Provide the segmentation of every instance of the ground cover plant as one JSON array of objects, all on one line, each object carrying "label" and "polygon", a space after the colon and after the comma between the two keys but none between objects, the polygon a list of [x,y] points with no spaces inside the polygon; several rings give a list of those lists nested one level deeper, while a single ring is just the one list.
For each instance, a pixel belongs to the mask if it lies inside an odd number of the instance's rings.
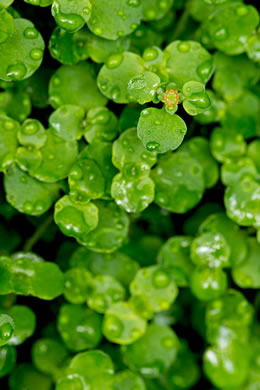
[{"label": "ground cover plant", "polygon": [[260,287],[260,41],[259,13],[251,1],[234,0],[0,0],[0,388],[14,390],[260,390],[260,327],[259,323]]}]

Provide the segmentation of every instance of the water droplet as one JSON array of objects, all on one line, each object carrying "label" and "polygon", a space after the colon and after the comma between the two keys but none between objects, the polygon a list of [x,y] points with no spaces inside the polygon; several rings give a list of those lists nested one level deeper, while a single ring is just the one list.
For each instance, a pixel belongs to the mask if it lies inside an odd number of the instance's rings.
[{"label": "water droplet", "polygon": [[141,3],[140,0],[128,0],[127,4],[132,7],[136,7],[135,8],[139,7]]},{"label": "water droplet", "polygon": [[141,113],[142,116],[148,116],[149,115],[149,111],[147,110],[143,110]]},{"label": "water droplet", "polygon": [[134,23],[130,25],[130,27],[133,31],[134,30],[137,28],[137,24]]},{"label": "water droplet", "polygon": [[158,120],[156,120],[155,123],[156,125],[160,125],[160,121]]},{"label": "water droplet", "polygon": [[122,142],[122,145],[125,147],[127,147],[129,143],[130,142],[126,139],[125,138]]},{"label": "water droplet", "polygon": [[102,35],[103,31],[101,27],[97,26],[95,26],[93,30],[93,32],[94,34],[99,36]]},{"label": "water droplet", "polygon": [[107,334],[113,338],[121,337],[120,336],[124,330],[124,326],[121,320],[117,317],[115,315],[109,314],[105,319],[104,327]]},{"label": "water droplet", "polygon": [[37,122],[35,121],[30,121],[30,122],[23,125],[22,128],[22,132],[27,135],[32,135],[36,133],[39,129],[39,126]]},{"label": "water droplet", "polygon": [[159,305],[162,310],[163,312],[163,310],[167,310],[168,309],[170,305],[169,302],[162,300],[160,300]]},{"label": "water droplet", "polygon": [[124,32],[120,30],[120,31],[117,32],[118,37],[123,37],[124,36]]},{"label": "water droplet", "polygon": [[123,54],[117,54],[110,56],[107,61],[106,64],[106,65],[109,69],[113,69],[118,67],[123,61],[124,57],[123,58]]},{"label": "water droplet", "polygon": [[29,213],[33,210],[33,206],[31,202],[28,201],[24,203],[23,208],[25,213]]},{"label": "water droplet", "polygon": [[146,10],[145,15],[146,19],[149,20],[154,20],[156,18],[156,14],[155,10],[151,9],[147,9],[149,10]]},{"label": "water droplet", "polygon": [[169,199],[168,199],[167,195],[163,194],[164,193],[160,193],[157,195],[157,199],[159,203],[163,206],[165,206],[169,203]]},{"label": "water droplet", "polygon": [[137,339],[142,335],[142,331],[141,330],[137,328],[133,328],[131,331],[131,334],[132,338]]},{"label": "water droplet", "polygon": [[146,146],[147,149],[152,152],[155,151],[157,151],[159,149],[160,145],[158,142],[154,141],[151,141],[147,143]]},{"label": "water droplet", "polygon": [[201,64],[197,67],[196,71],[198,75],[204,83],[205,82],[209,79],[209,78],[212,72],[213,66],[213,64],[211,60],[209,60]]},{"label": "water droplet", "polygon": [[54,96],[50,96],[50,101],[51,105],[55,108],[57,108],[62,105],[62,102],[60,97],[56,95],[52,95]]},{"label": "water droplet", "polygon": [[76,180],[81,180],[83,177],[83,172],[81,168],[77,167],[76,167],[71,171],[70,176],[74,177],[72,178]]},{"label": "water droplet", "polygon": [[24,30],[24,34],[25,38],[30,39],[35,39],[39,36],[39,32],[33,27],[29,27]]},{"label": "water droplet", "polygon": [[43,202],[39,201],[38,200],[35,204],[35,210],[40,213],[44,211],[45,205]]},{"label": "water droplet", "polygon": [[59,86],[61,83],[61,79],[57,76],[52,79],[52,83],[56,86]]},{"label": "water droplet", "polygon": [[91,12],[91,6],[83,8],[83,12],[85,15],[89,15]]},{"label": "water droplet", "polygon": [[214,37],[216,40],[221,41],[225,40],[227,38],[228,34],[226,28],[221,26],[222,27],[219,27],[216,31],[215,29]]},{"label": "water droplet", "polygon": [[161,269],[157,269],[153,274],[152,281],[154,287],[157,288],[166,288],[170,283],[170,278],[166,271],[165,271]]},{"label": "water droplet", "polygon": [[14,128],[15,127],[14,123],[10,120],[6,120],[5,119],[4,124],[5,129],[10,130]]},{"label": "water droplet", "polygon": [[164,337],[162,341],[162,344],[165,349],[172,349],[175,345],[175,341],[173,337]]},{"label": "water droplet", "polygon": [[48,157],[48,159],[53,160],[55,158],[54,154],[49,154]]},{"label": "water droplet", "polygon": [[184,53],[189,51],[190,49],[190,43],[188,42],[180,42],[177,47],[180,52]]},{"label": "water droplet", "polygon": [[30,57],[34,60],[40,60],[43,56],[43,50],[35,48],[36,49],[32,49],[30,53]]},{"label": "water droplet", "polygon": [[143,56],[144,61],[148,62],[151,61],[155,60],[158,56],[158,53],[156,49],[154,48],[148,48],[144,51]]},{"label": "water droplet", "polygon": [[25,76],[27,71],[25,65],[22,63],[16,63],[18,64],[10,65],[9,65],[7,69],[6,76],[11,80],[22,80]]},{"label": "water droplet", "polygon": [[163,9],[161,10],[166,10],[168,8],[169,4],[170,3],[166,0],[161,0],[159,3],[159,8]]},{"label": "water droplet", "polygon": [[240,16],[245,16],[248,12],[248,8],[245,6],[239,6],[236,11],[237,15]]},{"label": "water droplet", "polygon": [[113,87],[111,90],[111,96],[112,100],[116,101],[117,100],[119,99],[120,95],[120,89],[117,87]]},{"label": "water droplet", "polygon": [[26,182],[28,181],[26,176],[21,176],[20,178],[20,182],[24,184],[28,183]]}]

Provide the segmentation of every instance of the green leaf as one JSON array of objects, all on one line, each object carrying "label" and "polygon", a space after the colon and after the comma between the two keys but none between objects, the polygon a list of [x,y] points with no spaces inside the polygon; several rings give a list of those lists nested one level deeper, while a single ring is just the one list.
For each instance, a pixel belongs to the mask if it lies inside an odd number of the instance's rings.
[{"label": "green leaf", "polygon": [[164,153],[168,151],[177,149],[182,142],[186,133],[187,129],[186,125],[182,118],[175,114],[170,116],[166,111],[162,109],[153,108],[149,108],[142,111],[138,124],[137,129],[138,135],[141,140],[146,148],[151,151],[159,153]]},{"label": "green leaf", "polygon": [[47,211],[57,197],[60,188],[58,184],[43,183],[31,177],[14,165],[13,167],[9,169],[4,178],[4,184],[7,200],[11,205],[22,213],[35,216],[40,215]]},{"label": "green leaf", "polygon": [[207,93],[209,97],[211,102],[211,106],[200,114],[198,114],[195,118],[196,122],[197,122],[204,125],[221,121],[225,113],[226,105],[225,107],[225,102],[216,95],[212,90],[206,89],[206,93]]},{"label": "green leaf", "polygon": [[160,79],[155,73],[146,71],[142,74],[134,77],[130,79],[127,86],[128,96],[130,101],[137,102],[140,104],[144,104],[148,102],[152,101],[156,93],[156,91],[160,83]]},{"label": "green leaf", "polygon": [[86,121],[87,124],[84,130],[84,136],[87,142],[91,143],[94,141],[113,141],[118,134],[118,120],[115,114],[106,107],[99,107],[88,110]]},{"label": "green leaf", "polygon": [[87,295],[92,286],[93,281],[92,276],[87,270],[83,268],[76,267],[66,271],[64,275],[65,281],[64,286],[64,296],[67,301],[74,304],[80,304],[85,303]]},{"label": "green leaf", "polygon": [[167,268],[173,279],[178,286],[183,287],[187,287],[189,284],[190,277],[193,270],[194,266],[190,258],[190,249],[192,238],[187,236],[175,236],[168,239],[160,249],[158,256],[158,263],[162,265]]},{"label": "green leaf", "polygon": [[58,26],[63,29],[67,31],[72,32],[76,31],[83,27],[86,22],[88,21],[91,15],[92,7],[92,3],[88,0],[73,0],[73,3],[69,0],[53,0],[51,11],[54,18]]},{"label": "green leaf", "polygon": [[87,203],[91,200],[100,198],[104,195],[105,187],[105,180],[102,172],[100,168],[97,163],[93,160],[83,158],[85,159],[79,159],[72,167],[69,173],[68,181],[70,189],[70,195],[71,199],[75,202],[83,203]]},{"label": "green leaf", "polygon": [[256,227],[256,228],[260,226],[260,186],[258,182],[249,176],[245,176],[240,181],[236,182],[231,186],[226,188],[224,199],[227,215],[233,220],[240,225],[245,226],[252,226]]},{"label": "green leaf", "polygon": [[[32,336],[35,330],[36,326],[36,317],[33,311],[29,307],[22,305],[15,305],[5,312],[13,319],[13,323],[15,324],[14,331],[10,340],[8,344],[16,346],[21,344],[27,339]],[[1,313],[0,316],[1,319]],[[1,311],[2,313],[2,308]]]},{"label": "green leaf", "polygon": [[27,3],[31,5],[39,6],[44,7],[48,6],[52,4],[53,0],[23,0]]},{"label": "green leaf", "polygon": [[241,342],[247,341],[249,334],[249,328],[253,319],[253,307],[246,299],[242,293],[234,289],[230,289],[219,298],[212,301],[206,306],[206,325],[207,327],[206,338],[208,342],[216,345],[227,344],[227,342],[233,340]]},{"label": "green leaf", "polygon": [[130,41],[127,37],[114,40],[105,39],[99,36],[93,34],[88,31],[87,40],[87,46],[89,55],[92,60],[97,63],[103,63],[107,61],[109,57],[115,54],[123,53],[128,50],[130,45]]},{"label": "green leaf", "polygon": [[[74,382],[75,378],[78,386],[86,383],[90,385],[92,390],[98,390],[100,389],[109,390],[109,389],[114,372],[114,368],[113,363],[111,359],[107,354],[100,350],[94,350],[80,353],[74,356],[71,361],[69,365],[68,370],[69,376],[67,377],[68,383]],[[65,389],[62,386],[61,389]],[[88,370],[85,369],[88,367]]]},{"label": "green leaf", "polygon": [[39,180],[44,182],[53,183],[63,179],[67,177],[71,167],[76,160],[78,152],[78,146],[76,141],[66,141],[52,133],[52,129],[45,132],[47,139],[45,143],[38,152],[39,154],[38,160],[36,164],[32,164],[31,159],[35,157],[35,151],[31,151],[29,147],[23,151],[18,150],[17,161],[21,168],[28,171],[30,175]]},{"label": "green leaf", "polygon": [[152,172],[152,176],[151,176],[155,183],[155,203],[175,213],[184,213],[196,206],[201,199],[205,189],[205,181],[202,167],[197,160],[185,152],[178,151],[169,155],[165,159],[161,159],[156,167]]},{"label": "green leaf", "polygon": [[178,289],[175,283],[172,279],[168,272],[168,270],[164,266],[157,265],[148,267],[139,270],[130,285],[130,291],[132,296],[139,296],[149,308],[151,308],[154,313],[169,309],[170,305],[174,302],[178,294]]},{"label": "green leaf", "polygon": [[30,115],[31,111],[31,102],[28,93],[27,93],[20,89],[10,89],[0,93],[0,112],[3,111],[7,115],[18,121],[22,122]]},{"label": "green leaf", "polygon": [[125,296],[125,290],[123,286],[113,277],[109,275],[99,275],[93,278],[93,282],[92,287],[87,295],[87,303],[89,308],[99,313],[105,313],[112,304],[120,302],[124,300]]},{"label": "green leaf", "polygon": [[100,200],[93,202],[98,209],[99,220],[96,228],[89,233],[80,243],[86,246],[91,250],[97,252],[103,252],[107,253],[112,252],[122,246],[124,239],[125,241],[128,233],[129,220],[126,213],[118,208],[118,207],[114,202],[110,201],[103,201]]},{"label": "green leaf", "polygon": [[16,137],[20,127],[18,122],[6,116],[1,115],[0,118],[0,171],[5,173],[8,168],[14,163],[16,150],[18,145],[17,146],[17,141]]},{"label": "green leaf", "polygon": [[79,158],[94,160],[102,171],[105,182],[105,192],[102,198],[105,199],[111,199],[111,186],[113,178],[117,172],[117,170],[112,163],[112,142],[102,142],[98,140],[95,140],[84,149],[82,151]]},{"label": "green leaf", "polygon": [[109,4],[105,3],[101,0],[95,0],[93,3],[92,11],[90,20],[88,22],[88,26],[91,31],[96,35],[100,36],[107,39],[115,40],[121,37],[129,34],[133,32],[136,28],[140,21],[142,17],[142,2],[139,0],[111,0]]},{"label": "green leaf", "polygon": [[0,378],[10,374],[14,369],[16,364],[16,355],[17,357],[16,349],[15,347],[8,345],[4,345],[6,346],[1,347],[0,352],[1,350],[0,359]]},{"label": "green leaf", "polygon": [[1,347],[9,342],[13,335],[15,328],[15,323],[13,319],[13,318],[6,314],[0,312],[0,345]]},{"label": "green leaf", "polygon": [[130,129],[125,130],[121,136],[113,143],[113,163],[117,168],[121,170],[125,167],[130,169],[126,169],[130,172],[130,177],[136,176],[134,171],[131,173],[131,168],[136,167],[136,175],[146,175],[149,170],[156,162],[157,158],[156,153],[151,151],[147,151],[138,137],[135,127]]},{"label": "green leaf", "polygon": [[199,233],[210,232],[218,234],[222,234],[228,243],[231,249],[230,260],[231,266],[239,264],[244,260],[247,255],[247,241],[245,236],[236,224],[232,221],[222,212],[217,212],[217,213],[209,215],[202,223],[199,228]]},{"label": "green leaf", "polygon": [[228,129],[234,130],[241,135],[246,139],[254,137],[260,134],[260,118],[259,114],[260,110],[260,103],[259,99],[256,95],[249,92],[244,92],[242,96],[236,99],[231,101],[227,103],[225,114],[221,120],[221,124]]},{"label": "green leaf", "polygon": [[167,1],[159,0],[161,1],[153,0],[144,0],[143,3],[143,20],[147,21],[158,20],[159,20],[167,16],[167,14],[170,10],[172,6],[174,1],[172,0],[165,0]]},{"label": "green leaf", "polygon": [[258,82],[260,76],[259,71],[257,65],[253,63],[244,55],[237,56],[233,57],[217,51],[214,55],[214,62],[216,69],[213,80],[213,87],[215,91],[225,98],[225,100],[230,101],[236,99],[244,94],[244,89],[254,85]]},{"label": "green leaf", "polygon": [[[85,350],[94,348],[100,344],[102,337],[102,317],[98,314],[93,311],[82,305],[64,304],[60,308],[58,316],[58,320],[57,327],[61,337],[66,346],[70,351],[77,352]],[[80,333],[78,330],[79,328],[83,330]]]},{"label": "green leaf", "polygon": [[123,172],[115,176],[113,180],[111,190],[111,194],[117,205],[121,208],[129,213],[137,213],[142,212],[146,208],[147,208],[154,198],[154,184],[152,180],[148,177],[129,178],[129,175],[127,175]]},{"label": "green leaf", "polygon": [[216,160],[222,163],[227,161],[231,158],[239,158],[244,155],[245,155],[247,146],[245,141],[242,135],[237,133],[236,131],[229,128],[225,128],[217,127],[211,132],[210,139],[210,148],[212,154]]},{"label": "green leaf", "polygon": [[258,289],[260,285],[259,268],[259,263],[260,245],[253,236],[248,239],[248,248],[249,248],[247,257],[245,258],[244,262],[239,265],[232,268],[232,277],[234,281],[239,287],[244,289],[251,288]]},{"label": "green leaf", "polygon": [[107,100],[99,91],[96,84],[96,77],[93,65],[87,62],[83,62],[78,64],[70,66],[66,65],[62,65],[53,75],[50,80],[49,89],[49,96],[50,104],[56,109],[64,104],[68,104],[82,106],[86,111],[92,108],[106,105]]},{"label": "green leaf", "polygon": [[191,247],[191,258],[194,263],[198,266],[206,266],[210,268],[218,268],[229,267],[230,263],[229,264],[230,252],[231,252],[230,247],[228,243],[223,235],[219,233],[205,232],[197,236],[193,241]]},{"label": "green leaf", "polygon": [[83,108],[79,106],[71,105],[68,104],[60,107],[49,116],[49,123],[51,130],[52,128],[52,133],[58,136],[66,141],[74,141],[81,138],[83,130],[83,123],[85,116],[85,112]]},{"label": "green leaf", "polygon": [[110,307],[106,312],[104,317],[103,328],[103,332],[105,337],[110,341],[117,344],[131,344],[139,338],[145,333],[146,327],[146,321],[137,314],[132,308],[129,303],[125,302],[121,302],[111,305]]},{"label": "green leaf", "polygon": [[232,159],[228,160],[222,165],[221,170],[221,179],[223,184],[227,186],[231,186],[242,179],[244,177],[249,176],[253,178],[253,179],[257,179],[259,175],[259,174],[255,165],[252,159],[247,157],[242,157],[238,159]]},{"label": "green leaf", "polygon": [[186,82],[191,81],[197,81],[205,84],[210,78],[214,70],[213,61],[212,57],[207,50],[202,47],[200,43],[193,41],[179,41],[179,40],[171,43],[167,46],[164,52],[167,60],[166,67],[172,82],[176,83],[177,89],[181,89]]},{"label": "green leaf", "polygon": [[135,53],[127,52],[111,55],[106,62],[100,70],[97,79],[97,84],[101,92],[108,98],[112,100],[117,103],[128,103],[129,101],[127,90],[128,82],[134,77],[139,75],[144,72],[144,63],[141,57]]},{"label": "green leaf", "polygon": [[122,349],[123,357],[130,369],[138,372],[145,377],[150,378],[157,378],[166,372],[174,362],[179,348],[179,341],[174,331],[170,327],[152,324],[148,326],[144,335],[136,341],[130,345],[123,346]]},{"label": "green leaf", "polygon": [[53,31],[49,41],[48,47],[52,57],[57,60],[61,63],[67,65],[73,65],[88,58],[88,54],[87,41],[88,35],[86,30],[82,29],[79,31],[74,33],[68,32],[58,27],[56,27]]},{"label": "green leaf", "polygon": [[14,19],[15,32],[12,37],[1,43],[0,64],[0,79],[7,81],[16,80],[22,80],[31,76],[41,64],[43,58],[44,42],[39,32],[29,20],[23,19]]},{"label": "green leaf", "polygon": [[32,345],[32,360],[35,367],[44,374],[49,375],[55,377],[58,373],[66,358],[68,358],[68,352],[63,344],[58,340],[53,339],[49,338],[40,338]]},{"label": "green leaf", "polygon": [[186,83],[185,83],[182,89],[183,94],[184,96],[183,107],[188,114],[194,116],[199,114],[210,108],[211,104],[210,98],[205,90],[204,84],[201,83],[196,81],[190,81]]},{"label": "green leaf", "polygon": [[15,30],[13,18],[4,8],[1,8],[1,2],[0,4],[0,44],[4,43],[7,40],[14,34]]},{"label": "green leaf", "polygon": [[35,149],[39,149],[44,146],[45,142],[46,142],[47,138],[46,132],[41,122],[35,119],[27,119],[22,125],[19,129],[17,133],[17,138],[20,144],[24,146],[31,146],[37,148]]},{"label": "green leaf", "polygon": [[88,233],[92,230],[95,229],[98,224],[99,215],[98,212],[98,208],[92,203],[83,204],[81,203],[74,203],[69,196],[65,195],[55,204],[55,208],[54,219],[56,223],[62,232],[65,236],[74,237],[78,241],[84,243],[87,238]]},{"label": "green leaf", "polygon": [[129,370],[125,370],[120,372],[119,372],[114,375],[111,384],[112,382],[113,389],[118,390],[131,390],[135,388],[139,390],[146,390],[146,387],[144,381],[141,376]]},{"label": "green leaf", "polygon": [[40,298],[46,300],[52,300],[63,294],[64,288],[64,278],[63,274],[57,265],[53,263],[49,262],[39,262],[34,265],[35,274],[32,278],[32,295]]},{"label": "green leaf", "polygon": [[243,53],[245,51],[247,44],[247,40],[255,30],[259,22],[259,15],[257,9],[250,5],[246,5],[239,3],[229,4],[223,7],[220,7],[216,12],[211,15],[206,23],[206,27],[211,41],[218,50],[230,55],[235,55]]},{"label": "green leaf", "polygon": [[[226,343],[226,344],[209,347],[204,353],[203,360],[203,367],[204,371],[207,376],[215,386],[224,388],[225,387],[237,388],[245,382],[249,372],[249,349],[247,345],[236,342]],[[231,364],[232,370],[228,369]]]},{"label": "green leaf", "polygon": [[133,279],[139,267],[138,263],[131,258],[127,255],[119,251],[116,251],[111,254],[107,253],[97,253],[89,251],[86,247],[79,247],[73,254],[70,260],[70,267],[85,267],[94,275],[108,275],[112,276],[125,286],[128,286]]},{"label": "green leaf", "polygon": [[180,151],[186,151],[194,158],[199,162],[203,169],[204,178],[206,187],[209,188],[213,187],[217,182],[219,178],[219,170],[218,165],[210,153],[209,142],[206,138],[197,136],[193,136],[191,139],[185,142],[181,146]]}]

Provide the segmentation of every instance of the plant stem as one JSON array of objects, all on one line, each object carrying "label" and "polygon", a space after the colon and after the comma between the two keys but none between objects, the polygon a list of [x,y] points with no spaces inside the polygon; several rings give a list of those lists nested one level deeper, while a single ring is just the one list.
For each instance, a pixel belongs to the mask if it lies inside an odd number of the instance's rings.
[{"label": "plant stem", "polygon": [[34,246],[45,232],[51,223],[53,219],[53,215],[49,215],[41,225],[37,228],[32,236],[26,241],[24,246],[23,249],[24,252],[30,252]]}]

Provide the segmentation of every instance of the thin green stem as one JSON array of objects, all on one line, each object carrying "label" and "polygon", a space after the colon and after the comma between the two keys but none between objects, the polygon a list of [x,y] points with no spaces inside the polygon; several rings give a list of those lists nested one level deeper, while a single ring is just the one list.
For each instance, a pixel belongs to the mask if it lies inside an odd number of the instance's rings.
[{"label": "thin green stem", "polygon": [[24,246],[23,249],[24,252],[30,252],[34,246],[39,240],[43,234],[44,234],[51,223],[53,219],[53,215],[49,215],[43,223],[37,228],[32,236],[26,241]]},{"label": "thin green stem", "polygon": [[187,24],[189,17],[189,13],[190,13],[189,9],[190,5],[190,2],[188,1],[185,8],[182,13],[179,19],[178,20],[177,25],[171,36],[170,41],[172,41],[177,40],[186,29]]}]

